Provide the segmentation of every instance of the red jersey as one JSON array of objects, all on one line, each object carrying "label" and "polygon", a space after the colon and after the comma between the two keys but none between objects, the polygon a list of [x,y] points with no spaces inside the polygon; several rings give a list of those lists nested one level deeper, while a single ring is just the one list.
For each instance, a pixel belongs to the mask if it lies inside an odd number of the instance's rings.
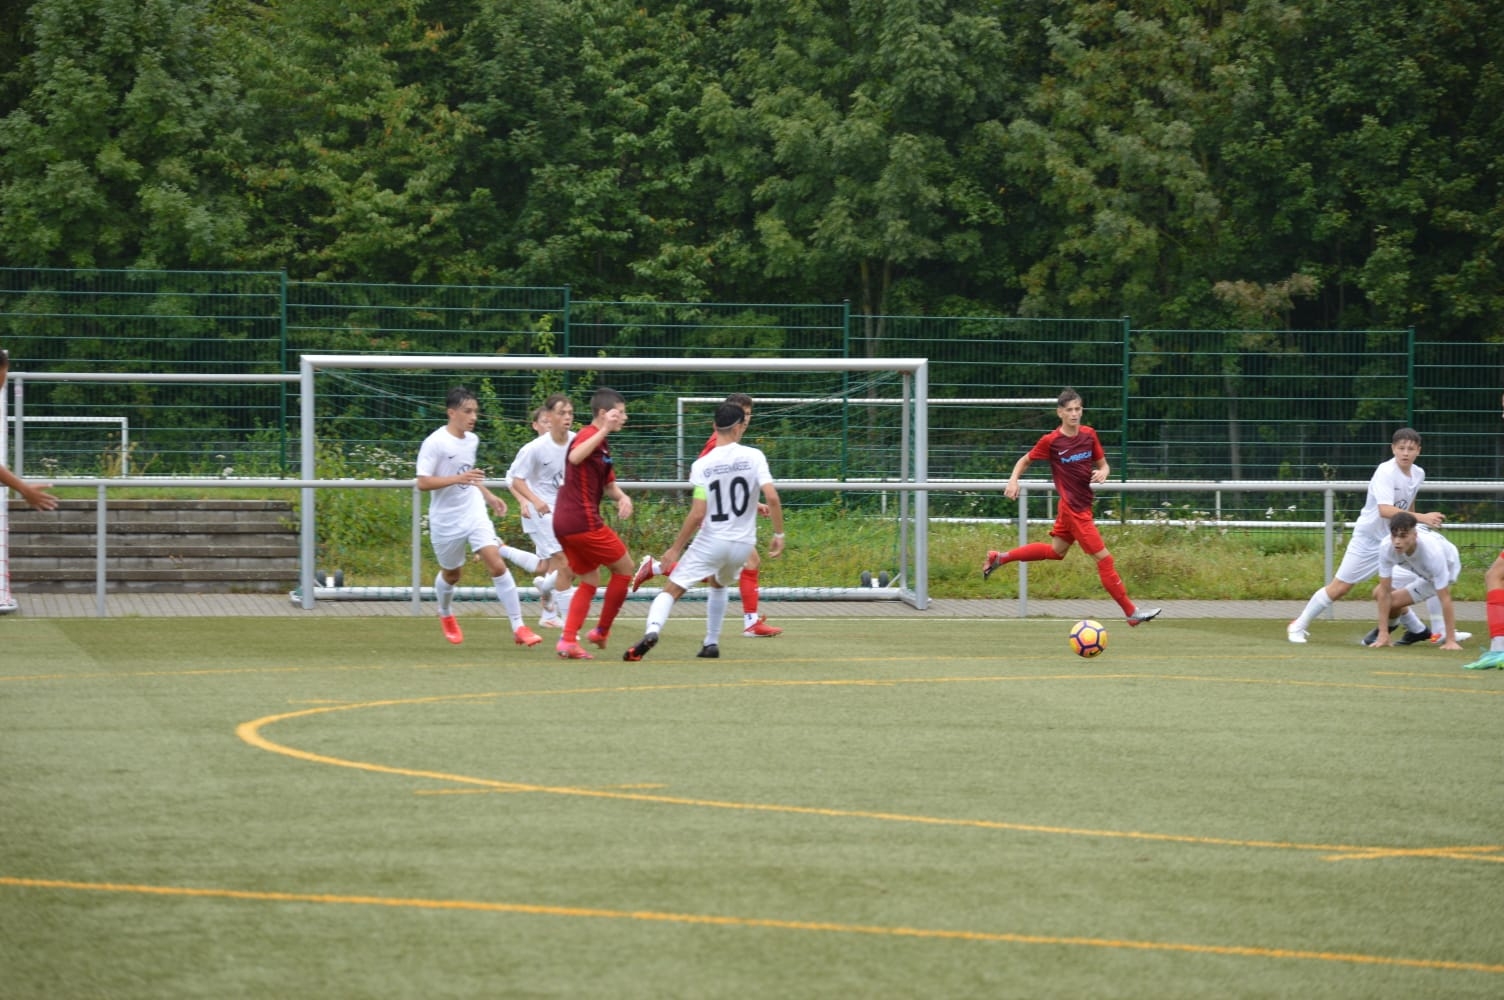
[{"label": "red jersey", "polygon": [[718,446],[717,434],[713,430],[698,457],[703,457]]},{"label": "red jersey", "polygon": [[1090,483],[1096,462],[1103,458],[1104,454],[1095,431],[1087,425],[1081,425],[1076,436],[1066,436],[1057,429],[1040,438],[1028,454],[1030,461],[1050,460],[1054,484],[1066,505],[1076,511],[1086,513],[1092,510],[1095,498]]},{"label": "red jersey", "polygon": [[[554,507],[553,519],[555,535],[560,538],[605,527],[605,523],[600,513],[600,507],[607,485],[615,481],[615,476],[608,441],[603,441],[584,461],[577,464],[566,461],[564,479]],[[569,445],[570,452],[603,431],[592,424],[582,429]]]}]

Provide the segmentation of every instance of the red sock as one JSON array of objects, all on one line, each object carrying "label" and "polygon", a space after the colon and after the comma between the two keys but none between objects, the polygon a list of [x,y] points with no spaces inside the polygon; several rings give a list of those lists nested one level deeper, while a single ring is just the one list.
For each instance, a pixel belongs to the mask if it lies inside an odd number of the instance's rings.
[{"label": "red sock", "polygon": [[1135,610],[1135,606],[1128,596],[1123,582],[1115,569],[1113,557],[1109,555],[1096,563],[1097,569],[1102,584],[1126,615],[1131,615]]},{"label": "red sock", "polygon": [[745,614],[756,614],[758,608],[759,576],[758,570],[743,567],[739,576],[739,589],[742,606]]},{"label": "red sock", "polygon": [[602,633],[609,633],[612,625],[627,597],[631,574],[613,574],[608,582],[601,615],[597,626]]},{"label": "red sock", "polygon": [[1504,589],[1499,590],[1490,590],[1486,595],[1486,618],[1491,638],[1504,637]]},{"label": "red sock", "polygon": [[570,643],[577,642],[579,631],[588,616],[591,604],[598,588],[592,584],[582,581],[577,586],[567,613],[561,640]]},{"label": "red sock", "polygon": [[1045,560],[1058,560],[1063,558],[1063,554],[1056,552],[1053,544],[1040,542],[1023,545],[1007,552],[1004,557],[1004,562],[1021,561],[1027,562]]}]

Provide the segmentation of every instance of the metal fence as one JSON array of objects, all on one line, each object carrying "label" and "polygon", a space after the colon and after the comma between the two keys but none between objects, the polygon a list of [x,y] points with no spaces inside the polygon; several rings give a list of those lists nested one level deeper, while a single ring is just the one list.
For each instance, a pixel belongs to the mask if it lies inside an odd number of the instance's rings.
[{"label": "metal fence", "polygon": [[[929,358],[932,398],[970,401],[935,407],[927,444],[932,478],[1004,478],[1019,455],[1057,422],[1051,405],[1003,402],[1051,397],[1067,384],[1081,391],[1119,480],[1328,481],[1365,479],[1385,457],[1393,430],[1409,424],[1425,435],[1421,463],[1433,479],[1484,481],[1504,477],[1504,427],[1498,419],[1504,344],[1430,342],[1420,330],[1171,330],[1135,328],[1129,319],[879,316],[853,313],[847,304],[610,302],[574,300],[567,287],[418,286],[289,281],[279,273],[0,269],[0,338],[18,371],[289,373],[302,353],[528,354],[564,357]],[[38,474],[220,474],[227,465],[244,474],[286,475],[296,451],[296,403],[277,385],[32,382],[25,401],[27,460]],[[779,415],[775,404],[759,411],[758,428],[787,434],[786,450],[820,467],[808,475],[866,478],[885,474],[890,435],[875,399],[888,388],[857,378],[811,388],[774,373],[662,375],[645,371],[616,384],[632,402],[642,455],[673,455],[677,400],[742,390],[767,399],[832,394],[853,400],[838,412]],[[443,388],[458,372],[425,377],[362,377],[335,388],[329,439],[344,442],[337,475],[380,476],[442,417]],[[527,440],[529,410],[549,390],[569,391],[578,401],[599,381],[596,373],[560,372],[483,381],[495,446],[509,449]],[[1017,505],[993,493],[947,500],[937,512],[1010,517]],[[1239,493],[1242,520],[1293,503],[1313,519],[1306,497]],[[1459,497],[1461,518],[1495,520],[1491,498]]]}]

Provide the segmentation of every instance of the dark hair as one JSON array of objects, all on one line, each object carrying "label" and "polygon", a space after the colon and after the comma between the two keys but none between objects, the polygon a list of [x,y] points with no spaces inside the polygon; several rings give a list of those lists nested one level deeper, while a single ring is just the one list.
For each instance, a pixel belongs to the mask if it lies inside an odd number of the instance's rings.
[{"label": "dark hair", "polygon": [[714,419],[714,426],[719,431],[729,431],[742,424],[746,421],[746,415],[742,406],[729,400],[719,405],[716,411]]},{"label": "dark hair", "polygon": [[465,403],[476,399],[475,394],[465,386],[456,386],[447,392],[446,401],[446,409],[460,409]]},{"label": "dark hair", "polygon": [[1404,532],[1414,530],[1418,524],[1416,517],[1410,511],[1399,511],[1389,519],[1389,531],[1392,536]]},{"label": "dark hair", "polygon": [[1402,427],[1394,432],[1392,436],[1391,443],[1396,444],[1402,441],[1410,441],[1420,445],[1422,436],[1415,429],[1408,427]]},{"label": "dark hair", "polygon": [[543,410],[551,411],[556,408],[559,404],[563,403],[572,405],[572,401],[566,394],[560,393],[552,393],[544,401],[542,405]]},{"label": "dark hair", "polygon": [[590,399],[590,407],[593,416],[617,406],[625,404],[625,398],[617,391],[608,387],[601,387],[596,390]]},{"label": "dark hair", "polygon": [[729,394],[724,401],[727,404],[732,404],[744,410],[750,409],[754,406],[752,397],[745,393],[738,392]]},{"label": "dark hair", "polygon": [[1057,399],[1057,407],[1064,407],[1073,402],[1082,400],[1081,394],[1074,389],[1067,387],[1061,391]]}]

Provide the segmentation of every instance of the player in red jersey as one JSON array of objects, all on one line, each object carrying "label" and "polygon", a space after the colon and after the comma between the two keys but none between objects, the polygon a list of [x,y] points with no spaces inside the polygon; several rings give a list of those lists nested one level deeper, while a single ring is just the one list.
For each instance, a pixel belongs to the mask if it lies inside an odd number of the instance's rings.
[{"label": "player in red jersey", "polygon": [[565,659],[593,659],[577,640],[599,585],[601,566],[612,570],[599,621],[585,638],[599,648],[605,648],[610,628],[625,601],[634,564],[626,545],[604,521],[598,508],[606,495],[613,497],[620,517],[631,518],[633,502],[617,485],[607,437],[627,423],[626,401],[619,392],[602,386],[590,399],[592,421],[569,443],[563,483],[554,508],[554,531],[572,570],[580,581],[570,602],[561,638],[555,649]]},{"label": "player in red jersey", "polygon": [[1049,460],[1058,497],[1058,512],[1049,543],[1031,543],[1005,552],[989,551],[983,570],[984,579],[1000,566],[1016,561],[1062,560],[1073,543],[1094,558],[1101,583],[1123,611],[1131,627],[1158,617],[1162,609],[1138,609],[1129,597],[1094,521],[1092,484],[1107,481],[1109,466],[1095,430],[1081,423],[1084,408],[1081,395],[1070,387],[1061,392],[1056,402],[1061,427],[1043,436],[1015,465],[1004,491],[1009,500],[1018,498],[1020,477],[1035,460]]},{"label": "player in red jersey", "polygon": [[[774,637],[780,635],[784,629],[768,624],[765,617],[759,614],[760,568],[760,556],[754,546],[739,576],[738,587],[744,614],[743,637]],[[631,588],[634,592],[649,579],[658,574],[671,572],[673,567],[654,560],[651,555],[645,555],[634,575]],[[740,406],[749,424],[752,415],[753,398],[745,393],[731,393],[723,403]],[[702,458],[717,446],[717,435],[713,431],[698,456]],[[767,505],[759,502],[757,511],[761,515],[768,515]]]},{"label": "player in red jersey", "polygon": [[[1486,605],[1485,611],[1490,639],[1489,648],[1478,660],[1465,665],[1464,669],[1479,670],[1504,668],[1504,552],[1501,552],[1485,573]],[[1501,406],[1504,406],[1504,397],[1501,397]]]}]

